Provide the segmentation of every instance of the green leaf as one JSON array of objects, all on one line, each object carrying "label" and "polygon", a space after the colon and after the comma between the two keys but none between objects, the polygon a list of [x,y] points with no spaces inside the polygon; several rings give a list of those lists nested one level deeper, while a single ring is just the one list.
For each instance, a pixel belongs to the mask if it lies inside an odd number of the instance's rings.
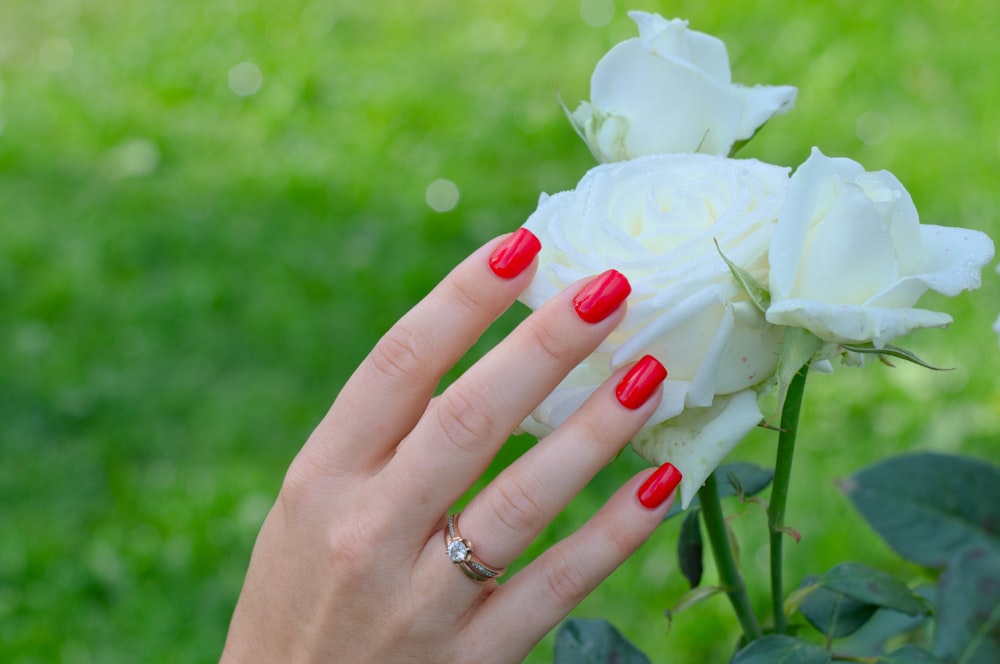
[{"label": "green leaf", "polygon": [[[879,608],[875,605],[855,600],[831,590],[819,587],[809,594],[799,605],[798,610],[814,628],[831,638],[840,638],[854,633],[868,622]],[[810,577],[805,580],[803,585],[815,584],[820,580],[816,577]]]},{"label": "green leaf", "polygon": [[881,657],[877,660],[876,664],[945,664],[944,662],[928,651],[914,644],[908,644],[888,655]]},{"label": "green leaf", "polygon": [[786,635],[768,635],[751,643],[737,653],[735,657],[731,660],[731,664],[829,664],[832,660],[831,652],[812,644]]},{"label": "green leaf", "polygon": [[966,457],[927,453],[919,453],[894,457],[868,467],[841,481],[840,488],[879,535],[901,556],[920,565],[933,568],[943,568],[955,551],[969,545],[1000,546],[1000,469],[983,461]]},{"label": "green leaf", "polygon": [[875,614],[879,608],[886,608],[908,615],[925,615],[930,612],[927,603],[901,582],[888,574],[857,563],[843,563],[834,567],[821,577],[808,577],[803,584],[806,588],[815,587],[799,604],[798,610],[813,627],[831,638],[839,638],[852,634],[865,625]]},{"label": "green leaf", "polygon": [[615,627],[605,620],[586,620],[571,618],[563,623],[557,633],[553,660],[555,664],[650,664],[650,659],[624,637]]},{"label": "green leaf", "polygon": [[957,552],[939,579],[939,599],[935,637],[934,652],[943,659],[968,664],[995,664],[1000,661],[1000,551],[988,546],[974,545]]},{"label": "green leaf", "polygon": [[899,347],[891,345],[887,345],[882,348],[877,348],[870,344],[854,344],[840,343],[840,347],[849,351],[862,354],[875,354],[881,357],[889,356],[904,360],[935,371],[949,371],[954,369],[948,368],[941,368],[931,365],[909,350]]},{"label": "green leaf", "polygon": [[703,560],[704,548],[700,523],[700,509],[689,509],[683,521],[678,540],[678,559],[680,570],[692,588],[697,587],[700,583],[703,572]]},{"label": "green leaf", "polygon": [[[741,494],[745,497],[757,494],[769,485],[773,479],[774,473],[773,469],[746,462],[734,462],[720,465],[715,472],[720,479],[719,488],[720,498],[724,498]],[[679,502],[675,502],[663,519],[667,520],[683,512]],[[696,496],[689,505],[688,511],[698,509],[700,504]]]},{"label": "green leaf", "polygon": [[747,295],[751,302],[758,310],[761,314],[765,314],[770,305],[771,300],[769,291],[752,276],[748,271],[729,260],[723,252],[717,240],[714,241],[718,252],[729,268],[734,278]]},{"label": "green leaf", "polygon": [[[878,609],[870,620],[858,631],[840,641],[837,650],[860,656],[877,657],[904,643],[930,644],[932,622],[932,616],[910,616],[887,609]],[[933,607],[936,603],[937,589],[935,585],[925,584],[915,588],[914,592],[925,601],[927,605]]]},{"label": "green leaf", "polygon": [[907,615],[924,615],[930,612],[925,602],[912,592],[909,587],[888,573],[868,567],[858,563],[846,562],[837,565],[821,577],[823,587],[857,601],[891,609]]}]

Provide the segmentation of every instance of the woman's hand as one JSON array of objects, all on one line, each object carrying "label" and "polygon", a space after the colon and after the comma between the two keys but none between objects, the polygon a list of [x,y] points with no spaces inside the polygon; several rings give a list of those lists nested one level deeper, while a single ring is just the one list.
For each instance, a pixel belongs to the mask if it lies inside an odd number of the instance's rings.
[{"label": "woman's hand", "polygon": [[[449,525],[448,510],[481,475],[514,429],[620,322],[630,288],[624,276],[613,270],[572,286],[527,318],[517,329],[438,396],[433,396],[438,382],[527,285],[534,270],[539,241],[524,229],[493,241],[464,261],[384,336],[353,375],[289,469],[277,501],[260,532],[228,635],[223,662],[510,662],[522,660],[533,646],[650,535],[663,518],[681,475],[670,465],[635,476],[582,528],[544,553],[501,585],[487,577],[511,564],[540,532],[641,427],[657,406],[666,370],[650,356],[618,372],[564,424],[503,471],[467,505],[458,524]],[[472,558],[460,557],[471,543]]]}]

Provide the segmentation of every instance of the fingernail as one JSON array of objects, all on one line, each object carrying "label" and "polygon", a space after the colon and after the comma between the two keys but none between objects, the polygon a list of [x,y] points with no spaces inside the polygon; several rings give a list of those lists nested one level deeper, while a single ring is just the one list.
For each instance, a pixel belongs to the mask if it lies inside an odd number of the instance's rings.
[{"label": "fingernail", "polygon": [[525,228],[520,228],[500,244],[491,255],[489,261],[490,269],[498,276],[504,279],[513,279],[527,268],[541,249],[541,243],[532,232]]},{"label": "fingernail", "polygon": [[644,483],[637,492],[639,502],[646,508],[655,509],[664,503],[672,494],[682,479],[682,474],[670,463],[665,463],[656,470]]},{"label": "fingernail", "polygon": [[574,307],[580,318],[589,323],[596,323],[602,321],[620,306],[631,292],[631,287],[627,279],[622,273],[612,269],[606,271],[595,278],[580,291],[574,300]]},{"label": "fingernail", "polygon": [[667,376],[667,370],[657,359],[650,355],[645,355],[626,374],[616,386],[616,395],[619,402],[628,409],[637,409],[645,403]]}]

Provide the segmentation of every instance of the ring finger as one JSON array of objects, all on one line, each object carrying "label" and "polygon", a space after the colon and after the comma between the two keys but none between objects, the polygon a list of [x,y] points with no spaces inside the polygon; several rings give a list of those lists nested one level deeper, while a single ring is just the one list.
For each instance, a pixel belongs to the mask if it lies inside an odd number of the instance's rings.
[{"label": "ring finger", "polygon": [[[660,385],[666,376],[666,369],[654,358],[647,355],[629,369],[618,371],[588,399],[584,405],[560,427],[505,470],[475,497],[462,513],[461,536],[474,544],[474,561],[500,570],[513,562],[547,525],[591,479],[594,475],[610,461],[642,426],[659,403]],[[429,544],[430,551],[441,560],[442,542],[435,537]],[[464,593],[476,593],[476,584],[450,584],[461,587]]]}]

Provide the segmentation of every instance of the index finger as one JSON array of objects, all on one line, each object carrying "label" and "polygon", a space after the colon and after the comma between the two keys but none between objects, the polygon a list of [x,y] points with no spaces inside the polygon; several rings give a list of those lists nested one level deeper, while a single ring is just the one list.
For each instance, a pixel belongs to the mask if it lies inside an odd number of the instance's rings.
[{"label": "index finger", "polygon": [[531,232],[523,228],[511,234],[490,241],[453,269],[450,274],[384,335],[350,378],[307,443],[308,454],[320,454],[324,464],[333,464],[340,470],[353,470],[380,464],[416,423],[426,408],[441,378],[468,350],[496,318],[512,304],[530,281],[541,244]]}]

